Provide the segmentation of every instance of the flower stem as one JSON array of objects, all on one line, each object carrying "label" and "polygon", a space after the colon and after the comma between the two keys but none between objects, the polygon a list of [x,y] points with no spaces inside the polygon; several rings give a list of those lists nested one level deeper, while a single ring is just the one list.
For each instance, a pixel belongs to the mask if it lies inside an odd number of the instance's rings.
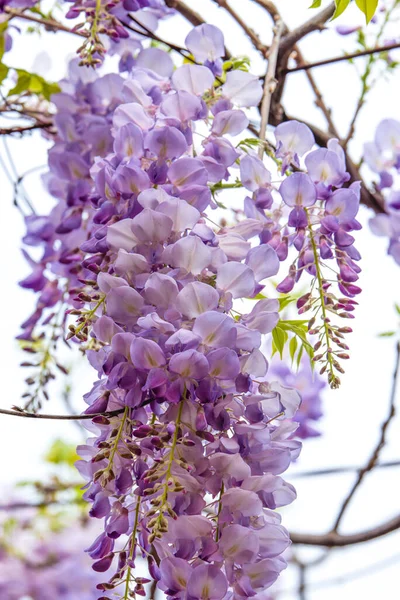
[{"label": "flower stem", "polygon": [[[135,516],[134,527],[131,536],[131,545],[129,555],[129,560],[132,560],[135,546],[136,537],[139,518],[140,499],[138,496],[135,512]],[[126,582],[124,596],[124,600],[128,600],[129,596],[129,587],[131,575],[131,566],[128,566],[126,577]]]},{"label": "flower stem", "polygon": [[321,306],[324,335],[327,347],[326,354],[326,358],[329,370],[329,382],[332,388],[337,388],[339,383],[338,379],[334,372],[333,357],[330,351],[330,337],[327,313],[325,303],[325,297],[323,289],[323,279],[319,262],[319,259],[317,247],[308,211],[306,209],[307,215],[309,236],[313,253],[317,279],[318,283],[318,293]]}]

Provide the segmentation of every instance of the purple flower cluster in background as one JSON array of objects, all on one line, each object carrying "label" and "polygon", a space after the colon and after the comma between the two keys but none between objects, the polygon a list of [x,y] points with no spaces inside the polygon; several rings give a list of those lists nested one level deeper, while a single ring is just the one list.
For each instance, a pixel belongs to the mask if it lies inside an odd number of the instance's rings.
[{"label": "purple flower cluster in background", "polygon": [[293,388],[299,392],[302,401],[293,419],[300,424],[294,435],[303,439],[320,436],[320,432],[314,428],[314,422],[318,421],[323,415],[322,406],[322,392],[326,387],[326,383],[316,371],[312,369],[308,358],[303,358],[297,371],[290,369],[285,362],[275,359],[271,362],[269,372],[270,376],[277,377],[280,382],[286,387]]},{"label": "purple flower cluster in background", "polygon": [[400,187],[398,190],[398,176],[400,169],[400,122],[393,119],[385,119],[378,125],[375,135],[375,141],[364,144],[364,160],[373,172],[379,175],[380,180],[376,184],[377,189],[383,193],[385,198],[385,213],[379,214],[370,219],[369,223],[373,233],[389,239],[388,253],[400,266]]},{"label": "purple flower cluster in background", "polygon": [[35,529],[32,525],[38,521],[38,514],[25,514],[24,517],[6,519],[0,526],[2,532],[0,544],[0,597],[5,600],[19,600],[24,597],[34,600],[97,600],[98,596],[96,585],[100,579],[99,574],[92,570],[90,562],[82,553],[82,546],[86,543],[88,535],[93,535],[93,527],[86,527],[78,520],[78,526],[62,528],[53,532],[48,526]]}]

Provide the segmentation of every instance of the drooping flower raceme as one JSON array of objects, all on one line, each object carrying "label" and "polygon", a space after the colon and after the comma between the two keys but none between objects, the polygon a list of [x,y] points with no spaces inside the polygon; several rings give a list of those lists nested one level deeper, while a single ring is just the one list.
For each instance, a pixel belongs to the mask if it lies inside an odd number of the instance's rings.
[{"label": "drooping flower raceme", "polygon": [[[279,190],[283,203],[289,210],[286,227],[282,227],[282,217],[280,211],[267,221],[264,238],[276,251],[281,260],[287,259],[289,247],[293,247],[297,255],[289,267],[288,274],[276,288],[283,293],[289,293],[305,271],[312,276],[317,294],[309,292],[301,297],[297,303],[300,313],[314,312],[309,324],[310,333],[319,336],[314,348],[317,353],[313,360],[323,362],[321,374],[327,371],[330,387],[338,387],[340,380],[336,372],[344,373],[338,359],[348,359],[348,347],[343,340],[344,335],[352,330],[348,327],[341,327],[330,322],[332,314],[344,318],[351,318],[356,303],[353,298],[362,291],[356,284],[360,270],[358,263],[361,257],[354,245],[355,238],[349,233],[362,227],[356,218],[359,209],[360,187],[358,182],[343,188],[350,176],[346,171],[344,154],[337,140],[333,139],[328,142],[328,147],[310,151],[305,158],[306,172],[294,172],[281,182]],[[304,153],[312,144],[312,133],[296,122],[290,122],[278,126],[275,131],[277,142],[277,156],[282,157],[286,170],[288,161],[296,157],[296,167],[299,153]],[[257,217],[262,211],[248,202],[248,216],[258,210]],[[342,296],[338,298],[332,286],[333,277]]]},{"label": "drooping flower raceme", "polygon": [[[335,258],[339,269],[338,282],[343,294],[351,297],[359,291],[354,284],[358,257],[349,231],[357,228],[358,188],[340,189],[348,178],[339,147],[333,140],[327,148],[309,153],[306,160],[307,173],[293,173],[277,187],[264,163],[254,153],[232,143],[249,125],[244,108],[258,105],[263,92],[259,79],[246,71],[229,71],[222,86],[215,76],[221,68],[223,36],[214,26],[202,25],[188,35],[187,46],[200,64],[185,64],[174,70],[170,56],[156,47],[135,52],[133,62],[123,68],[130,76],[109,75],[86,82],[80,74],[56,97],[60,133],[50,154],[49,188],[59,201],[50,217],[30,222],[27,243],[45,245],[43,259],[32,267],[38,284],[28,286],[42,294],[47,285],[71,305],[78,322],[69,325],[69,339],[81,345],[99,378],[84,398],[94,419],[87,425],[93,436],[79,450],[78,468],[87,482],[84,498],[91,503],[91,516],[104,520],[104,530],[88,549],[97,572],[113,571],[110,579],[99,586],[104,598],[113,597],[115,587],[124,598],[143,593],[144,578],[137,571],[139,556],[147,560],[149,575],[169,598],[213,599],[253,597],[272,585],[285,565],[282,554],[291,541],[275,509],[293,501],[296,491],[279,476],[299,454],[301,444],[292,437],[298,425],[291,420],[300,402],[299,393],[267,378],[268,362],[259,347],[279,322],[279,301],[259,296],[268,278],[276,276],[292,245],[299,252],[279,290],[289,292],[306,269],[317,282],[318,299],[302,298],[299,309],[314,308],[322,313],[321,340],[329,367],[335,366],[336,353],[327,345],[331,339],[340,345],[343,329],[329,325],[326,310],[351,312],[353,300],[338,300],[336,306],[321,273],[322,261]],[[213,195],[235,172],[252,195],[244,199],[244,218],[230,226],[216,227],[209,211],[217,206]],[[285,171],[313,146],[310,133],[293,122],[294,132],[276,129],[279,157],[286,161]],[[27,338],[32,337],[32,327],[52,304],[44,298],[24,331]]]},{"label": "drooping flower raceme", "polygon": [[[160,89],[159,102],[148,107],[136,102],[119,105],[114,114],[114,153],[96,162],[92,170],[96,190],[92,199],[103,224],[83,247],[89,255],[83,264],[96,275],[94,309],[81,315],[77,326],[71,326],[71,336],[88,340],[88,358],[101,377],[87,397],[88,412],[120,411],[118,417],[94,417],[98,433],[88,446],[80,448],[79,470],[90,481],[85,496],[92,504],[91,515],[105,519],[105,532],[89,550],[100,572],[114,564],[114,576],[102,589],[135,580],[135,558],[141,553],[148,557],[150,572],[168,596],[180,597],[187,593],[193,598],[224,597],[229,589],[244,597],[258,593],[273,583],[285,563],[280,556],[290,540],[273,509],[294,499],[294,489],[278,477],[300,450],[299,443],[288,438],[296,425],[277,421],[285,411],[286,396],[292,400],[292,394],[283,388],[266,394],[258,393],[257,377],[265,377],[268,365],[260,349],[262,335],[270,332],[278,321],[278,301],[262,299],[242,315],[233,310],[234,301],[255,296],[264,278],[276,273],[280,265],[275,252],[269,245],[252,248],[250,240],[260,233],[260,224],[255,219],[217,232],[203,215],[211,201],[209,184],[219,182],[239,156],[227,136],[245,129],[248,119],[234,103],[258,102],[262,90],[251,75],[240,73],[240,85],[232,72],[218,94],[213,93],[214,75],[207,66],[183,65],[172,74],[171,91]],[[195,123],[209,118],[210,108],[215,112],[211,133],[203,142],[203,150],[193,157]],[[124,535],[124,551],[114,555],[115,540]],[[132,70],[133,81],[139,83],[140,71]]]},{"label": "drooping flower raceme", "polygon": [[369,142],[364,145],[364,160],[372,171],[379,175],[380,181],[375,185],[385,196],[384,212],[371,218],[369,223],[373,233],[389,239],[388,253],[400,266],[400,190],[398,180],[398,175],[400,167],[400,122],[393,119],[384,119],[377,127],[374,142]]}]

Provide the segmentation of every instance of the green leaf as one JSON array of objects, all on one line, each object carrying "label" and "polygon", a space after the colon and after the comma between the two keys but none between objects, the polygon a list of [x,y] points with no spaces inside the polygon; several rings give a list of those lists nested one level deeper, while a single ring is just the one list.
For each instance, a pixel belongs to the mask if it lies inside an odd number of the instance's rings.
[{"label": "green leaf", "polygon": [[3,21],[5,22],[0,23],[0,60],[3,56],[5,51],[5,36],[4,34],[6,30],[8,25],[8,21]]},{"label": "green leaf", "polygon": [[299,369],[301,360],[303,353],[304,347],[302,344],[298,353],[297,360],[297,369]]},{"label": "green leaf", "polygon": [[342,14],[349,4],[351,0],[335,0],[336,5],[336,9],[334,14],[331,20],[335,19]]},{"label": "green leaf", "polygon": [[0,63],[0,83],[4,82],[3,81],[7,76],[9,71],[9,67],[8,67],[2,63]]},{"label": "green leaf", "polygon": [[309,8],[319,8],[321,5],[322,0],[314,0],[312,4],[311,4]]},{"label": "green leaf", "polygon": [[65,443],[62,439],[56,439],[52,444],[45,456],[45,460],[50,463],[55,464],[65,464],[73,466],[76,461],[79,457],[76,453],[76,447],[73,445]]},{"label": "green leaf", "polygon": [[55,83],[49,82],[39,75],[38,74],[30,73],[22,69],[16,69],[17,77],[18,75],[17,82],[13,88],[9,91],[8,96],[19,95],[26,92],[38,95],[42,95],[46,100],[50,100],[51,95],[60,91],[59,86]]},{"label": "green leaf", "polygon": [[291,340],[289,344],[289,350],[290,356],[292,363],[293,363],[296,352],[298,346],[297,337],[294,336]]},{"label": "green leaf", "polygon": [[400,316],[400,305],[396,303],[395,306],[396,311]]},{"label": "green leaf", "polygon": [[278,325],[273,329],[272,334],[273,342],[274,342],[276,349],[279,353],[280,357],[282,360],[284,347],[288,337],[285,331],[280,328],[278,323]]},{"label": "green leaf", "polygon": [[365,15],[367,24],[370,22],[376,11],[378,4],[378,0],[356,0],[356,4],[358,7],[363,13]]},{"label": "green leaf", "polygon": [[394,336],[396,332],[394,331],[385,331],[387,332],[383,332],[379,334],[378,333],[378,337],[390,337]]},{"label": "green leaf", "polygon": [[286,296],[280,297],[279,300],[280,306],[279,311],[281,311],[288,306],[288,305],[296,300],[296,298],[292,296],[288,295]]}]

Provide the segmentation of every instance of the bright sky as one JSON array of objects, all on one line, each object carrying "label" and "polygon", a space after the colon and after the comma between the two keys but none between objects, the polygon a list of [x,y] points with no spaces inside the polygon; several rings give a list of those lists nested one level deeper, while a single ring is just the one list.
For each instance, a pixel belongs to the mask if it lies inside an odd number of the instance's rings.
[{"label": "bright sky", "polygon": [[[352,355],[340,390],[325,393],[325,417],[320,426],[324,433],[320,439],[306,442],[298,464],[292,471],[335,466],[364,465],[377,438],[379,427],[387,412],[394,359],[393,339],[377,338],[379,333],[397,326],[393,304],[399,301],[399,269],[386,254],[386,241],[372,236],[367,227],[357,235],[357,245],[363,257],[361,285],[363,289],[350,342]],[[351,549],[332,552],[330,558],[311,573],[307,600],[336,600],[373,599],[382,594],[389,600],[397,595],[391,591],[398,583],[398,566],[392,558],[398,551],[400,536],[398,532],[380,540]],[[3,393],[0,402],[3,408],[19,403],[25,374],[18,366],[21,356],[14,338],[21,322],[33,308],[33,294],[18,288],[17,282],[29,272],[19,250],[24,227],[19,213],[12,205],[11,186],[0,172],[2,195],[2,251],[0,260],[3,274],[3,292],[1,296],[2,368]],[[6,494],[10,483],[25,478],[39,478],[47,471],[40,460],[51,439],[58,436],[75,441],[82,440],[78,428],[66,422],[34,421],[2,416],[2,435],[0,439],[0,452],[3,459],[0,479]],[[284,512],[284,523],[291,530],[320,533],[329,529],[342,500],[353,481],[352,474],[294,481],[298,491],[298,500]],[[374,470],[356,497],[343,523],[343,532],[352,532],[371,527],[398,513],[399,488],[396,469]],[[77,42],[72,36],[57,34],[57,43],[51,33],[40,37],[30,36],[28,57],[26,45],[19,44],[7,57],[8,63],[41,72],[49,79],[58,80],[64,73],[66,56],[72,56]],[[341,64],[315,70],[314,74],[341,130],[345,133],[357,99],[360,84],[353,65]],[[358,122],[358,135],[351,145],[351,150],[358,159],[362,143],[373,138],[375,128],[383,117],[400,118],[398,110],[400,86],[398,76],[380,81],[372,92]],[[290,74],[284,100],[287,112],[323,126],[325,121],[314,104],[314,99],[304,74]],[[235,54],[251,54],[250,45],[236,25],[210,0],[186,0],[210,22],[223,27],[227,45]],[[312,34],[301,46],[306,59],[313,60],[333,56],[354,48],[350,38],[339,38],[333,31]],[[19,174],[46,162],[46,143],[36,134],[24,140],[7,140]],[[258,7],[249,0],[231,0],[231,4],[268,43],[271,36],[270,22]],[[279,0],[278,5],[289,26],[295,26],[310,16],[308,0]],[[81,395],[90,385],[92,373],[77,357],[73,380],[73,402],[78,412],[82,406]],[[177,17],[163,24],[159,34],[176,43],[183,43],[189,25]],[[26,179],[25,186],[36,207],[50,206],[37,175],[33,174]],[[387,460],[400,458],[399,423],[395,420],[389,431],[389,442],[381,456]],[[281,579],[277,589],[279,599],[294,600],[297,573],[288,571]],[[329,587],[318,586],[318,582],[333,579],[361,568],[367,568],[369,575]],[[66,412],[60,397],[60,387],[55,387],[46,412]],[[346,24],[362,22],[362,15],[352,6],[339,21]],[[265,69],[259,56],[254,57],[253,71],[260,74]],[[369,566],[386,559],[388,567],[375,572]],[[319,551],[303,551],[301,558],[318,555]],[[370,213],[361,209],[361,221],[365,224]],[[3,160],[7,160],[4,147],[0,140],[0,150]],[[73,362],[68,352],[65,360]]]}]

